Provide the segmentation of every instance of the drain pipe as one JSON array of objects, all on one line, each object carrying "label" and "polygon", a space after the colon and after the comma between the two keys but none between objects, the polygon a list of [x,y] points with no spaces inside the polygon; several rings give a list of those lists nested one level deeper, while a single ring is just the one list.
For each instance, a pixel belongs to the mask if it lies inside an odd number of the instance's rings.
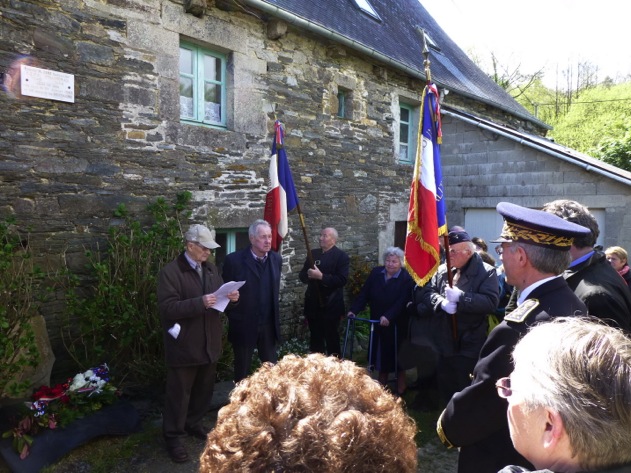
[{"label": "drain pipe", "polygon": [[587,172],[593,172],[626,185],[631,186],[631,180],[620,176],[614,173],[592,165],[578,161],[562,153],[550,149],[526,139],[511,134],[488,125],[478,120],[472,119],[457,113],[451,112],[443,107],[441,113],[466,122],[470,124],[499,135],[523,145],[527,146],[536,150],[563,160],[567,162],[580,167]]}]

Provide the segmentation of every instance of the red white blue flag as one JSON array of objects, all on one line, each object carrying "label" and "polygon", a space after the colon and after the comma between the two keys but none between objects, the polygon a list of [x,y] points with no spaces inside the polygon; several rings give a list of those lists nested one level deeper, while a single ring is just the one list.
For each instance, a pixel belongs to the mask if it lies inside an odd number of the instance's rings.
[{"label": "red white blue flag", "polygon": [[440,157],[440,145],[442,137],[438,91],[434,84],[429,83],[423,91],[421,124],[419,130],[413,180],[411,187],[405,248],[405,267],[418,285],[424,285],[436,272],[440,263],[439,236],[446,234],[447,229]]},{"label": "red white blue flag", "polygon": [[272,146],[269,173],[269,189],[266,198],[264,214],[264,219],[272,226],[272,250],[278,251],[282,243],[283,238],[288,234],[288,213],[298,206],[298,199],[291,173],[284,145],[284,131],[281,122],[277,120],[275,123],[275,138]]}]

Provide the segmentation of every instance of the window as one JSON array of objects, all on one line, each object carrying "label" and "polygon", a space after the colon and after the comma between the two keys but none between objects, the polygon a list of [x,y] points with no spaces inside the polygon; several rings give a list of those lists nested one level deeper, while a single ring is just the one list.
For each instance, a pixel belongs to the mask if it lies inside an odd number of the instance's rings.
[{"label": "window", "polygon": [[220,229],[216,231],[216,242],[221,246],[215,250],[215,263],[221,272],[223,263],[226,255],[238,250],[245,248],[250,244],[249,240],[248,229],[226,229],[224,230]]},{"label": "window", "polygon": [[338,111],[337,116],[341,118],[345,118],[346,108],[346,91],[341,89],[340,89],[337,96],[338,100]]},{"label": "window", "polygon": [[337,117],[342,118],[349,119],[353,119],[353,91],[349,89],[338,86],[337,101]]},{"label": "window", "polygon": [[400,163],[413,163],[414,161],[416,149],[415,122],[415,110],[412,106],[405,104],[400,104],[399,131],[399,152],[398,157]]},{"label": "window", "polygon": [[354,0],[355,4],[365,13],[377,20],[382,20],[379,16],[376,11],[369,2],[368,0]]},{"label": "window", "polygon": [[226,57],[222,54],[206,50],[196,45],[181,43],[180,48],[179,74],[180,80],[180,120],[226,127]]}]

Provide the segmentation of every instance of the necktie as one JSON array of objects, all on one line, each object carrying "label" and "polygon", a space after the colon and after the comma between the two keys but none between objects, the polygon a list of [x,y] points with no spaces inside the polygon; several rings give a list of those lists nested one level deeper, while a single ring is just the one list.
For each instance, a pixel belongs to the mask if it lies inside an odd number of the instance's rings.
[{"label": "necktie", "polygon": [[200,264],[197,264],[196,266],[196,270],[201,280],[203,276],[202,275],[202,268]]}]

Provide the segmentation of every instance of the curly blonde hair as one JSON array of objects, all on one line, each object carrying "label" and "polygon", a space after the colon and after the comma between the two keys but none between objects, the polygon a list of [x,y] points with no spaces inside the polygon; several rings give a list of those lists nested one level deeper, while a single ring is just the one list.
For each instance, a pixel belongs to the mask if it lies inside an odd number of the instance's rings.
[{"label": "curly blonde hair", "polygon": [[416,428],[414,421],[404,412],[400,401],[388,393],[361,368],[352,362],[317,354],[305,356],[286,355],[276,366],[266,363],[250,377],[240,382],[230,395],[230,403],[219,411],[216,428],[209,434],[205,448],[200,459],[200,473],[243,472],[382,472],[386,471],[415,472],[417,463],[417,451],[414,439]]}]

